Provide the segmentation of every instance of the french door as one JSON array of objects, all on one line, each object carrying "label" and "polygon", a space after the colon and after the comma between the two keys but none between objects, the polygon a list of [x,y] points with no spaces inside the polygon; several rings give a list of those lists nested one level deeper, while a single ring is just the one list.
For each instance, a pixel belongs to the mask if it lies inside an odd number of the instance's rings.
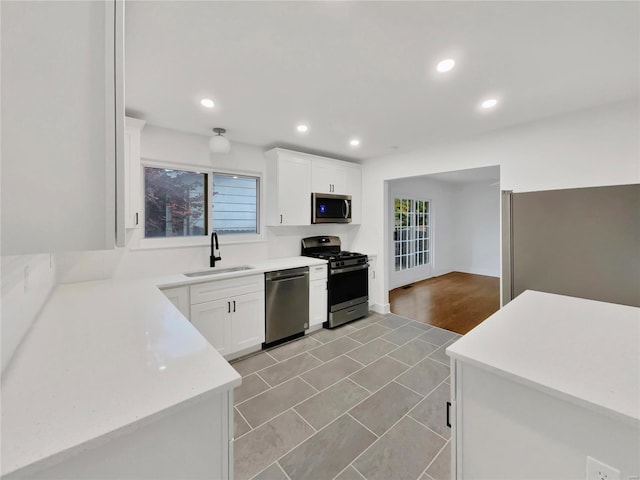
[{"label": "french door", "polygon": [[402,198],[394,198],[394,233],[393,237],[395,254],[395,271],[399,272],[424,266],[429,266],[431,261],[431,248],[430,201],[422,199]]}]

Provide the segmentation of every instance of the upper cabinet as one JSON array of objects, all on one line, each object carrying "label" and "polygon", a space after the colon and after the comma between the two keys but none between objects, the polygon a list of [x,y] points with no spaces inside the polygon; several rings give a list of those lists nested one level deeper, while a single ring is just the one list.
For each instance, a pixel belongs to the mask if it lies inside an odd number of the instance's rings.
[{"label": "upper cabinet", "polygon": [[142,192],[141,179],[140,146],[141,132],[145,124],[145,121],[133,118],[126,117],[125,121],[124,144],[124,183],[125,228],[138,228],[142,219],[141,208],[142,208],[141,193]]},{"label": "upper cabinet", "polygon": [[361,224],[361,201],[362,183],[361,166],[358,164],[277,148],[267,152],[267,195],[268,205],[267,224],[271,226],[280,225],[309,225],[311,220],[311,193],[329,193],[339,195],[350,195],[352,199],[352,224]]},{"label": "upper cabinet", "polygon": [[274,149],[266,153],[267,159],[267,224],[271,226],[280,225],[310,225],[311,217],[311,163],[309,159],[295,152],[279,149]]},{"label": "upper cabinet", "polygon": [[312,163],[312,192],[319,193],[325,193],[345,195],[350,195],[348,187],[348,167],[344,165],[347,162],[327,159],[315,158]]},{"label": "upper cabinet", "polygon": [[124,184],[123,157],[124,102],[122,93],[123,81],[123,5],[121,1],[91,2],[16,2],[0,3],[2,68],[1,75],[2,100],[1,111],[2,163],[1,196],[2,255],[81,250],[108,249],[124,244],[124,204],[122,200]]}]

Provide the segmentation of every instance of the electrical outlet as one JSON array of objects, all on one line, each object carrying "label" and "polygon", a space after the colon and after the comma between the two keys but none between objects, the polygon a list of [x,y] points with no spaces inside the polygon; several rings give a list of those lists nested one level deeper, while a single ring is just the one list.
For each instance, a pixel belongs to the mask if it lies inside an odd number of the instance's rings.
[{"label": "electrical outlet", "polygon": [[600,461],[591,457],[587,456],[586,474],[586,480],[621,480],[621,475],[619,470]]}]

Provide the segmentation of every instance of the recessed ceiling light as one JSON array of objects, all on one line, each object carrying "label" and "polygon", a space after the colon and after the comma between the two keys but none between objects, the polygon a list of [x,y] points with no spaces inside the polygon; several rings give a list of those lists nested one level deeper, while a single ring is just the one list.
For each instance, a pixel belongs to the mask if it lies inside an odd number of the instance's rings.
[{"label": "recessed ceiling light", "polygon": [[481,107],[484,109],[488,109],[492,108],[496,106],[498,102],[497,99],[493,98],[489,99],[484,100],[481,104]]},{"label": "recessed ceiling light", "polygon": [[201,105],[207,108],[213,108],[214,106],[215,105],[213,100],[206,98],[205,98],[200,101]]},{"label": "recessed ceiling light", "polygon": [[308,126],[303,124],[301,124],[296,127],[296,128],[298,132],[303,133],[307,132],[308,130]]},{"label": "recessed ceiling light", "polygon": [[447,72],[453,69],[455,65],[455,60],[451,59],[447,59],[440,61],[437,65],[437,71],[441,73]]},{"label": "recessed ceiling light", "polygon": [[360,145],[360,140],[358,139],[351,139],[349,143],[350,143],[351,146],[356,147]]}]

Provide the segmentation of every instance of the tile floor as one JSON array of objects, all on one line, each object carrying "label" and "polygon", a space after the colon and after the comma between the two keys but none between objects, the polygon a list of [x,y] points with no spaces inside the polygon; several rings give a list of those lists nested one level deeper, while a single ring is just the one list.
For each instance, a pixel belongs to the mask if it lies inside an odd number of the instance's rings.
[{"label": "tile floor", "polygon": [[234,421],[235,425],[234,464],[236,479],[275,480],[437,480],[450,478],[450,431],[446,424],[446,402],[449,398],[449,360],[443,350],[461,335],[391,314],[383,315],[372,313],[368,317],[333,330],[324,329],[282,346],[233,362],[233,366],[243,377],[243,384],[234,391]]}]

